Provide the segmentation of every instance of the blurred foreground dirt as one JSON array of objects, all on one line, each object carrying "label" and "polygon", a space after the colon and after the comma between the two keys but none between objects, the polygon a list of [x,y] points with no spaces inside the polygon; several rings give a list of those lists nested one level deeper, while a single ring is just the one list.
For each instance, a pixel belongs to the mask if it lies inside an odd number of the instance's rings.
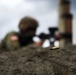
[{"label": "blurred foreground dirt", "polygon": [[27,47],[28,48],[24,47],[24,48],[17,50],[13,51],[9,50],[11,51],[1,51],[0,49],[0,75],[76,75],[76,46],[67,46],[66,48],[62,49],[50,50],[50,46],[49,48],[39,48],[31,46]]}]

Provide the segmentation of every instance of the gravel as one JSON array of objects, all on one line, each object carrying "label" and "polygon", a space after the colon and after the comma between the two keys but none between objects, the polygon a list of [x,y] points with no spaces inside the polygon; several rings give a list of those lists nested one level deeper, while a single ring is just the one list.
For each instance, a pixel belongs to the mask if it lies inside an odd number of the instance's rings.
[{"label": "gravel", "polygon": [[69,45],[71,46],[67,46],[63,49],[59,49],[51,50],[49,46],[48,48],[36,47],[30,46],[26,47],[16,50],[9,50],[11,51],[4,50],[0,50],[0,75],[76,75],[76,46]]}]

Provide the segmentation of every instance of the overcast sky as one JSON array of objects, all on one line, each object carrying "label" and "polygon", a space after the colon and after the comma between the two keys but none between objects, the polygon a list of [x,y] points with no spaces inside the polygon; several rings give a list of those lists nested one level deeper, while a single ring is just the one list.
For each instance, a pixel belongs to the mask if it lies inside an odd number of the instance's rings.
[{"label": "overcast sky", "polygon": [[[0,0],[0,39],[2,39],[5,35],[6,34],[10,31],[18,31],[18,24],[21,18],[25,16],[31,16],[37,19],[38,20],[40,25],[37,31],[37,34],[41,33],[39,32],[44,32],[48,33],[48,32],[47,28],[49,27],[58,26],[58,14],[57,7],[58,9],[57,5],[58,6],[57,0]],[[75,24],[76,20],[76,14],[75,16],[76,10],[75,6],[76,4],[76,0],[71,0],[72,4],[71,5],[71,11],[74,16],[73,21],[73,25],[75,25],[76,23]]]}]

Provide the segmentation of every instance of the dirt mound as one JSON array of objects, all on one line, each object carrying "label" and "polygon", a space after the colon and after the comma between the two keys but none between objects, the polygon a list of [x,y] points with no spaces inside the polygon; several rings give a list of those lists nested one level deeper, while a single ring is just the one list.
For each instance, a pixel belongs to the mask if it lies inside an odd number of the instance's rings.
[{"label": "dirt mound", "polygon": [[1,52],[0,55],[0,75],[76,75],[76,47],[74,46],[67,46],[66,48],[62,49],[50,50],[50,46],[49,48],[39,48],[31,46],[28,46],[30,47],[20,49],[15,51],[11,51]]}]

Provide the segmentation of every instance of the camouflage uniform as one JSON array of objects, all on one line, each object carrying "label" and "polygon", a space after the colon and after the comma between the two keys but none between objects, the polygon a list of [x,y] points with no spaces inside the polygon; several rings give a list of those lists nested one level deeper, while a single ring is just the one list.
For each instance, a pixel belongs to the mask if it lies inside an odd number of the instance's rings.
[{"label": "camouflage uniform", "polygon": [[10,49],[8,50],[13,49],[17,49],[21,47],[29,45],[34,43],[32,39],[35,35],[36,30],[38,26],[38,22],[34,19],[30,17],[25,17],[22,19],[21,20],[19,24],[19,30],[21,31],[17,32],[12,32],[8,33],[5,37],[1,42],[1,48]]}]

